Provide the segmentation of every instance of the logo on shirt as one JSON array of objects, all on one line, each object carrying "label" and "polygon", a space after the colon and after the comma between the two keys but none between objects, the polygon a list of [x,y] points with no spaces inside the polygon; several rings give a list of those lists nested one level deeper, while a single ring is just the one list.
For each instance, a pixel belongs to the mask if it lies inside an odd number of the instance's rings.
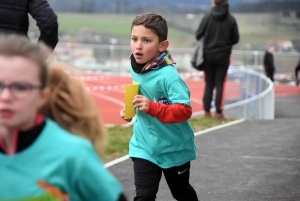
[{"label": "logo on shirt", "polygon": [[69,201],[70,198],[69,195],[61,191],[61,190],[54,186],[49,184],[42,180],[39,180],[38,183],[38,185],[42,188],[48,193],[58,199],[64,201]]},{"label": "logo on shirt", "polygon": [[165,97],[160,97],[162,98],[159,98],[157,102],[160,103],[167,105],[171,105],[170,104],[169,100]]},{"label": "logo on shirt", "polygon": [[[45,193],[41,195],[37,195],[33,197],[21,198],[18,199],[18,201],[68,201],[70,200],[70,196],[67,194],[61,191],[61,190],[54,186],[49,184],[42,180],[38,180],[37,185],[46,191]],[[16,199],[12,200],[11,201],[16,201]],[[6,201],[10,201],[11,200],[4,200]],[[1,201],[2,201],[1,197],[0,200]]]}]

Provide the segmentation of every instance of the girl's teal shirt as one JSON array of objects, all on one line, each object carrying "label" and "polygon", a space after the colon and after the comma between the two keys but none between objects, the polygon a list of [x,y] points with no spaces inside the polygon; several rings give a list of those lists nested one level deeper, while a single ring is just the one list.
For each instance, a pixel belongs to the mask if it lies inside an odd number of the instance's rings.
[{"label": "girl's teal shirt", "polygon": [[[123,191],[121,185],[105,167],[96,152],[91,142],[81,137],[69,133],[63,129],[57,124],[50,119],[46,119],[46,123],[44,128],[36,140],[28,147],[24,150],[17,153],[16,155],[10,156],[0,153],[0,173],[1,177],[0,188],[0,201],[36,201],[41,200],[54,201],[65,200],[59,197],[63,195],[69,197],[69,201],[90,201],[94,200],[101,201],[117,201]],[[60,192],[56,194],[52,192]]]}]

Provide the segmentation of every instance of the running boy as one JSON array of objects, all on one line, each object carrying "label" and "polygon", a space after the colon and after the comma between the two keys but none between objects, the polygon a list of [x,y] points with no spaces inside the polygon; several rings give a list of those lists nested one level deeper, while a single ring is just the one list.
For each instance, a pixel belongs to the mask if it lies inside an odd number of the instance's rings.
[{"label": "running boy", "polygon": [[[188,120],[191,116],[192,112],[189,89],[182,79],[174,66],[175,63],[167,49],[169,44],[167,39],[168,29],[166,21],[162,16],[155,14],[143,14],[136,17],[132,23],[131,32],[131,73],[133,80],[141,85],[139,95],[135,96],[133,102],[133,106],[136,110],[136,115],[133,132],[133,135],[129,144],[129,156],[132,158],[134,166],[134,176],[136,191],[135,201],[145,200],[150,201],[155,200],[158,190],[161,177],[163,172],[173,197],[178,200],[198,201],[197,195],[193,187],[189,184],[190,170],[190,161],[196,158],[194,139],[194,134]],[[124,109],[120,113],[121,117],[124,117]]]}]

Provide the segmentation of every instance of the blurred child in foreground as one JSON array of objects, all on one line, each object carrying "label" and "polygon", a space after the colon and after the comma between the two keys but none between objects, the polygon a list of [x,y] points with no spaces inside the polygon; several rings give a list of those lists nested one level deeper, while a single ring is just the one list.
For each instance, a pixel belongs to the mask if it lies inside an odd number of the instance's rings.
[{"label": "blurred child in foreground", "polygon": [[40,44],[36,45],[32,43],[25,37],[12,35],[8,36],[0,36],[0,171],[1,178],[2,176],[0,200],[41,200],[84,201],[91,200],[114,201],[125,200],[121,185],[104,166],[99,156],[103,149],[104,129],[91,97],[85,89],[84,85],[61,69],[62,65],[48,66],[45,60],[48,55],[45,47]]}]

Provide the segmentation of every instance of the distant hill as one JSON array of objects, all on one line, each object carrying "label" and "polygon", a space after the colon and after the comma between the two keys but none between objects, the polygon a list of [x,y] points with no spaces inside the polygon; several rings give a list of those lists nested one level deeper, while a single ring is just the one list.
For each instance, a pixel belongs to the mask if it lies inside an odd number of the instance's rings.
[{"label": "distant hill", "polygon": [[[211,4],[211,0],[162,0],[164,1],[158,0],[142,0],[144,1],[138,0],[129,0],[130,4],[134,4],[149,5],[170,5],[182,4],[189,5],[205,5],[210,6]],[[248,2],[249,0],[229,0],[230,5],[234,5],[245,2]],[[124,0],[111,0],[110,3],[115,2],[124,2]],[[261,0],[250,0],[252,1],[263,1]],[[102,0],[97,0],[100,1]]]}]

